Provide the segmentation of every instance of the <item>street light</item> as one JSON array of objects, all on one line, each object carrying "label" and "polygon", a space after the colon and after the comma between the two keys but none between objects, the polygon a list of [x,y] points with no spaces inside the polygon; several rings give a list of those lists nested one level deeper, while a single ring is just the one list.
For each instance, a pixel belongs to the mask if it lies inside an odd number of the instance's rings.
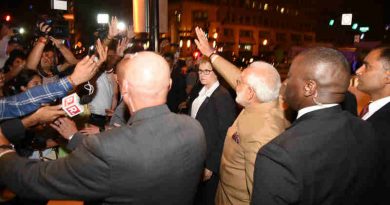
[{"label": "street light", "polygon": [[329,26],[333,26],[335,21],[336,20],[332,19],[329,21]]},{"label": "street light", "polygon": [[125,23],[121,21],[122,22],[118,22],[117,27],[120,31],[124,31],[126,28],[126,24]]},{"label": "street light", "polygon": [[20,34],[24,34],[25,33],[25,29],[24,28],[20,28],[19,31]]},{"label": "street light", "polygon": [[358,23],[354,23],[352,27],[353,30],[356,30],[358,26]]},{"label": "street light", "polygon": [[360,27],[359,30],[360,32],[364,33],[368,31],[369,31],[369,27]]},{"label": "street light", "polygon": [[108,24],[109,22],[109,15],[107,14],[98,14],[97,17],[97,23],[100,24]]},{"label": "street light", "polygon": [[183,46],[183,40],[180,40],[179,45],[180,48],[184,47]]}]

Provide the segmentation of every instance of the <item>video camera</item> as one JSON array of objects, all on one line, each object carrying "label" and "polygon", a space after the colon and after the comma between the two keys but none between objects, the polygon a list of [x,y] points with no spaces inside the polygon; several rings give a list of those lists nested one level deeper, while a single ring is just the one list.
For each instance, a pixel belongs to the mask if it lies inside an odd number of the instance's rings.
[{"label": "video camera", "polygon": [[[70,37],[69,36],[69,28],[68,22],[63,19],[62,15],[58,14],[56,15],[41,15],[37,22],[37,25],[41,24],[42,23],[51,27],[51,29],[49,33],[48,34],[49,36],[53,36],[54,38],[58,38],[62,39]],[[40,30],[39,26],[36,27],[36,28],[34,33],[36,37],[44,35],[44,33]]]}]

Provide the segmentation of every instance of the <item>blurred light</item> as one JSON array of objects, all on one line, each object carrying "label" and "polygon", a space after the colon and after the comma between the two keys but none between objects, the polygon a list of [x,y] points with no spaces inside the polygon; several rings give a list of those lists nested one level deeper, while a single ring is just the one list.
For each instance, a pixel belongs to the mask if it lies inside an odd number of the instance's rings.
[{"label": "blurred light", "polygon": [[336,20],[332,19],[329,21],[329,26],[333,26],[335,21]]},{"label": "blurred light", "polygon": [[213,36],[214,39],[217,39],[218,37],[218,33],[214,33]]},{"label": "blurred light", "polygon": [[213,48],[217,47],[216,46],[216,41],[213,41]]},{"label": "blurred light", "polygon": [[268,10],[268,5],[267,2],[264,6],[264,10]]},{"label": "blurred light", "polygon": [[285,9],[282,7],[280,11],[282,14],[284,13]]},{"label": "blurred light", "polygon": [[126,28],[126,24],[123,22],[118,22],[117,27],[120,31],[124,31]]},{"label": "blurred light", "polygon": [[147,42],[143,44],[144,50],[147,50],[149,47],[149,41],[147,41]]},{"label": "blurred light", "polygon": [[187,43],[186,44],[188,49],[191,45],[191,40],[187,40]]},{"label": "blurred light", "polygon": [[200,53],[197,51],[196,50],[193,54],[193,57],[195,60],[199,58],[198,57],[200,56]]},{"label": "blurred light", "polygon": [[364,32],[360,37],[361,41],[365,36]]},{"label": "blurred light", "polygon": [[19,30],[20,35],[21,34],[24,34],[25,33],[25,29],[21,27]]},{"label": "blurred light", "polygon": [[218,52],[223,52],[223,47],[219,47],[221,48],[218,48]]},{"label": "blurred light", "polygon": [[109,15],[107,14],[98,14],[97,17],[97,23],[100,24],[108,24],[109,22]]},{"label": "blurred light", "polygon": [[352,25],[352,22],[353,14],[349,13],[344,13],[346,14],[342,14],[341,26],[342,25]]},{"label": "blurred light", "polygon": [[253,58],[250,58],[249,63],[251,63],[255,60]]},{"label": "blurred light", "polygon": [[183,46],[183,40],[180,40],[179,45],[180,48],[184,47]]},{"label": "blurred light", "polygon": [[5,19],[7,22],[11,21],[11,16],[10,15],[6,15]]},{"label": "blurred light", "polygon": [[69,21],[70,20],[74,20],[74,15],[72,14],[64,14],[63,17],[64,19]]},{"label": "blurred light", "polygon": [[243,57],[242,62],[245,62],[245,58],[244,59]]},{"label": "blurred light", "polygon": [[31,3],[28,8],[30,11],[33,9],[33,5]]},{"label": "blurred light", "polygon": [[369,27],[360,27],[359,30],[360,32],[364,33],[368,31],[369,31]]},{"label": "blurred light", "polygon": [[266,39],[265,40],[264,39],[262,43],[265,47],[268,43],[268,40]]},{"label": "blurred light", "polygon": [[352,27],[353,30],[356,30],[358,26],[358,23],[354,23]]}]

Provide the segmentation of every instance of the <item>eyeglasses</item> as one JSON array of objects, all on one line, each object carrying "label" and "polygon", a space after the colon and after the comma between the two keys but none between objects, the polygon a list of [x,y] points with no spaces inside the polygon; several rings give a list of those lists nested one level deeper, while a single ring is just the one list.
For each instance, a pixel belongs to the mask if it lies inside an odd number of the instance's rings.
[{"label": "eyeglasses", "polygon": [[212,72],[214,71],[212,70],[198,70],[198,74],[203,74],[208,75]]}]

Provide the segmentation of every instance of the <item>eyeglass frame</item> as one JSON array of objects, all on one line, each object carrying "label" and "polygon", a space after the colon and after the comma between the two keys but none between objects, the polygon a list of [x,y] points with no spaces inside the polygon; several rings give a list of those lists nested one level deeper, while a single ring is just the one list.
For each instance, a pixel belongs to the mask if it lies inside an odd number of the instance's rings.
[{"label": "eyeglass frame", "polygon": [[205,70],[200,70],[199,68],[198,73],[199,75],[204,74],[204,75],[208,75],[212,72],[214,71],[212,70],[207,69]]}]

